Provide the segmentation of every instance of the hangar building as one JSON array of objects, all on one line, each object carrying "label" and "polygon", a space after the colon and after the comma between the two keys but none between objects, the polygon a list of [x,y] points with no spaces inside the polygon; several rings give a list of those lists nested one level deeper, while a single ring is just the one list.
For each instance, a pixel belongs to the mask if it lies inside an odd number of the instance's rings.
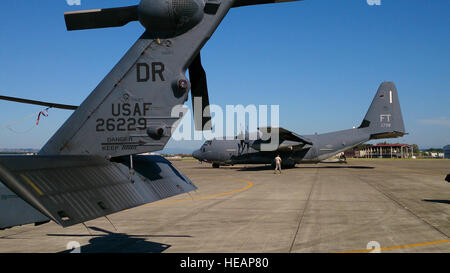
[{"label": "hangar building", "polygon": [[346,152],[346,157],[369,158],[411,158],[414,152],[413,145],[405,144],[382,144],[378,145],[367,145],[366,147]]},{"label": "hangar building", "polygon": [[450,159],[450,145],[447,145],[443,147],[444,157],[444,158],[449,159]]}]

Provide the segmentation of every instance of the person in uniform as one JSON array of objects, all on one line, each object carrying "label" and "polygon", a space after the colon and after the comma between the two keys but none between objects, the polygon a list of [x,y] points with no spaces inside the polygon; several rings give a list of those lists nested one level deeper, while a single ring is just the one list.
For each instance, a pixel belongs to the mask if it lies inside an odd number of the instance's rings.
[{"label": "person in uniform", "polygon": [[276,173],[277,169],[281,175],[281,164],[282,160],[280,156],[278,154],[277,157],[273,160],[275,160],[275,168],[274,173]]}]

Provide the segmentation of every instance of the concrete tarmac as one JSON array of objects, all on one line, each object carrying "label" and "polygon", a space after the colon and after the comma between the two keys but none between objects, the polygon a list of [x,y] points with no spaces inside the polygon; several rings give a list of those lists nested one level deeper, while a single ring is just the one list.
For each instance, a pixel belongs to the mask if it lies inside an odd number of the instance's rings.
[{"label": "concrete tarmac", "polygon": [[81,252],[240,252],[367,252],[368,247],[378,248],[382,252],[450,252],[450,184],[444,180],[450,169],[450,160],[349,160],[348,164],[297,165],[294,169],[283,170],[282,174],[274,174],[272,169],[263,165],[223,167],[214,170],[209,164],[200,164],[193,160],[173,161],[174,165],[197,185],[200,190],[190,194],[185,194],[111,215],[108,220],[103,218],[87,222],[86,226],[78,225],[64,229],[53,223],[36,227],[29,225],[0,231],[0,252],[63,252],[72,247],[81,246]]}]

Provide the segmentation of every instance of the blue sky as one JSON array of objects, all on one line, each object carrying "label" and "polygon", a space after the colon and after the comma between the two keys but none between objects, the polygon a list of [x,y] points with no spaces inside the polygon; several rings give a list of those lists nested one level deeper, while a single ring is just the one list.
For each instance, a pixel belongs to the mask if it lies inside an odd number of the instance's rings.
[{"label": "blue sky", "polygon": [[[384,81],[394,81],[398,89],[406,128],[410,135],[396,141],[418,144],[421,148],[440,147],[450,143],[450,5],[450,1],[408,0],[382,0],[381,6],[368,6],[365,0],[306,0],[302,2],[257,6],[234,9],[230,12],[202,51],[204,67],[207,71],[211,103],[223,106],[227,104],[280,104],[280,125],[301,134],[319,133],[349,128],[360,124],[380,83]],[[81,0],[82,6],[68,6],[65,0],[40,1],[36,0],[0,1],[0,71],[0,94],[79,105],[117,62],[144,30],[138,22],[131,23],[124,27],[73,32],[66,32],[63,13],[72,10],[133,5],[140,1],[108,0]],[[51,109],[48,117],[41,120],[39,126],[35,126],[36,116],[31,114],[41,111],[40,107],[0,101],[0,148],[41,147],[72,113],[62,110]],[[196,148],[199,142],[169,142],[168,148],[187,147]],[[4,127],[29,115],[33,116],[13,126],[11,130]]]}]

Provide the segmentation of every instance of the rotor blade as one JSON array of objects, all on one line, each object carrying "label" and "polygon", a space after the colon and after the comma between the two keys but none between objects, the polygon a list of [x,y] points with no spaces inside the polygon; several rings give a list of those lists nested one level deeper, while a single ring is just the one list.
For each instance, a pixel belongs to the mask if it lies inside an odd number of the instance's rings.
[{"label": "rotor blade", "polygon": [[[194,115],[194,122],[196,130],[211,130],[211,123],[207,122],[211,120],[209,108],[209,97],[208,93],[206,73],[202,65],[200,52],[195,58],[189,67],[189,75],[191,83],[191,91],[192,103]],[[195,98],[201,97],[201,113],[196,113],[196,109]],[[204,126],[207,124],[208,123],[208,126]]]},{"label": "rotor blade", "polygon": [[239,7],[253,5],[267,4],[278,3],[287,2],[300,1],[304,1],[302,0],[236,0],[233,6],[234,7]]},{"label": "rotor blade", "polygon": [[117,27],[123,26],[132,21],[138,21],[138,6],[127,6],[129,7],[112,8],[102,9],[88,10],[84,10],[64,13],[66,24],[67,30],[77,30],[98,28]]},{"label": "rotor blade", "polygon": [[69,110],[75,110],[79,107],[78,106],[68,105],[54,103],[38,101],[12,97],[4,96],[0,96],[0,100],[12,101],[15,102],[29,104],[44,106],[52,108],[55,108]]}]

